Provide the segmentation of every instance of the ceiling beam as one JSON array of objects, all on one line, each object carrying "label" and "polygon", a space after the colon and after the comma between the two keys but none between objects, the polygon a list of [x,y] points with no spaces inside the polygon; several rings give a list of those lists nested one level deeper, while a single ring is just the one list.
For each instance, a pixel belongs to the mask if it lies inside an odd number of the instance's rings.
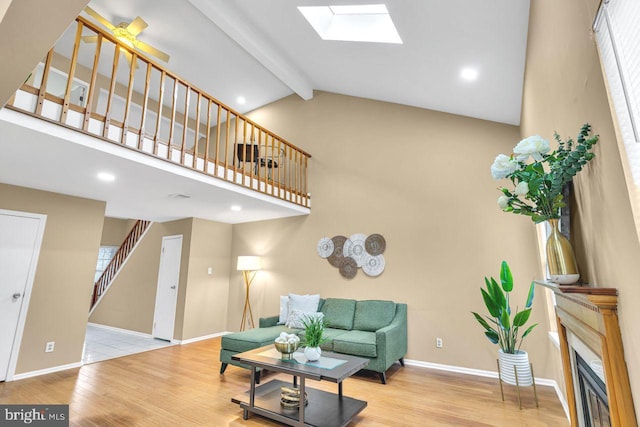
[{"label": "ceiling beam", "polygon": [[306,101],[313,97],[313,88],[308,78],[295,64],[288,60],[271,45],[265,42],[265,37],[242,15],[236,9],[231,2],[222,0],[189,0],[191,4],[199,10],[210,20],[248,53],[286,85]]}]

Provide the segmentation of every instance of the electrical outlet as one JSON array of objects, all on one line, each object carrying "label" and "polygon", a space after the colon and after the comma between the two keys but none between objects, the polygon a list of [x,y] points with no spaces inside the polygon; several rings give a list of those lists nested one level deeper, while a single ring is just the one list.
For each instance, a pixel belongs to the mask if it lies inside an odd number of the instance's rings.
[{"label": "electrical outlet", "polygon": [[52,352],[54,351],[55,343],[56,342],[48,342],[46,343],[45,352]]},{"label": "electrical outlet", "polygon": [[213,268],[211,267],[210,266],[207,270],[207,274],[210,275],[214,274],[213,273]]},{"label": "electrical outlet", "polygon": [[442,338],[436,338],[436,347],[438,348],[442,348],[443,346],[443,342]]}]

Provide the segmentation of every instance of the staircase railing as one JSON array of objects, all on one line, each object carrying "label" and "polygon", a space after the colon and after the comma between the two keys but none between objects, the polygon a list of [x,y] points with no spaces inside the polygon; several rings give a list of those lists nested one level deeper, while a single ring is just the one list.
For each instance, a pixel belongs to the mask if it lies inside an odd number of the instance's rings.
[{"label": "staircase railing", "polygon": [[90,310],[92,310],[113,281],[129,256],[151,224],[151,221],[142,220],[138,220],[134,225],[129,233],[104,271],[94,285],[93,293]]},{"label": "staircase railing", "polygon": [[220,179],[305,207],[310,209],[310,196],[308,190],[308,165],[311,155],[229,107],[116,38],[84,18],[78,17],[75,23],[63,35],[8,103],[8,107],[169,162]]}]

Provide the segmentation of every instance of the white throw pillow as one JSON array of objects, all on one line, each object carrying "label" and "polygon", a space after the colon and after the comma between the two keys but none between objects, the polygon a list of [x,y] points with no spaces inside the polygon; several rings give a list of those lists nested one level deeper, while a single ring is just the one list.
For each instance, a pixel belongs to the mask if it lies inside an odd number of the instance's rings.
[{"label": "white throw pillow", "polygon": [[280,296],[280,300],[279,319],[277,323],[278,324],[284,324],[287,322],[289,310],[288,308],[289,304],[289,297],[290,296],[286,295],[284,296]]},{"label": "white throw pillow", "polygon": [[295,309],[299,310],[303,312],[317,312],[320,299],[320,294],[312,295],[300,295],[289,293],[289,301],[288,312],[291,313],[291,311]]},{"label": "white throw pillow", "polygon": [[325,314],[321,312],[303,312],[299,310],[295,309],[290,312],[289,317],[286,326],[292,328],[304,328],[303,320],[308,322],[311,319],[323,320]]}]

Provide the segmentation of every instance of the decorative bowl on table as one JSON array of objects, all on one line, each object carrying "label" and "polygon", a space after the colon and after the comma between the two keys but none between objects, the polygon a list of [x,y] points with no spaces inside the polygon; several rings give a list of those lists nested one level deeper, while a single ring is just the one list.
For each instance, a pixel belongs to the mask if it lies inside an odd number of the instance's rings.
[{"label": "decorative bowl on table", "polygon": [[277,350],[282,354],[282,360],[292,360],[292,355],[298,348],[300,344],[300,340],[298,336],[294,334],[287,334],[286,332],[282,332],[280,336],[275,340],[274,345]]}]

